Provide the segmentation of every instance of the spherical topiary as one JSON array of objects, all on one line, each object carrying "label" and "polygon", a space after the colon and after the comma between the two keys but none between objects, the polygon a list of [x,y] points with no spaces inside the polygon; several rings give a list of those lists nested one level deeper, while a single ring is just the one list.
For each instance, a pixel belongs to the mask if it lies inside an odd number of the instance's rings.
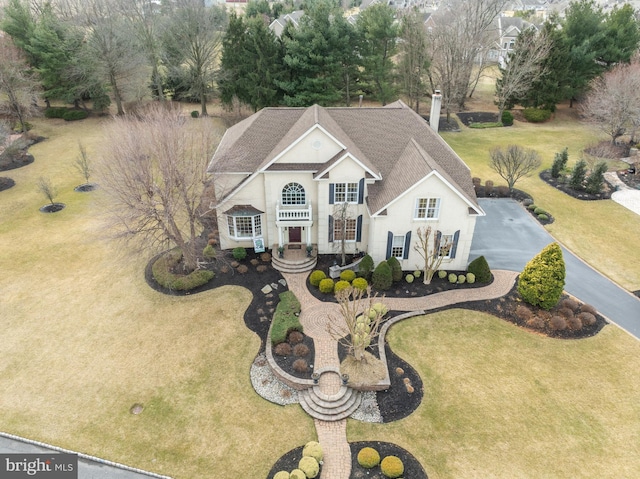
[{"label": "spherical topiary", "polygon": [[373,448],[369,447],[365,447],[358,452],[357,459],[358,463],[361,467],[369,469],[377,466],[380,462],[380,456],[377,450]]},{"label": "spherical topiary", "polygon": [[319,270],[314,270],[310,275],[309,280],[311,285],[318,287],[321,280],[325,279],[326,275],[323,271]]},{"label": "spherical topiary", "polygon": [[422,272],[421,270],[415,270],[413,273],[413,274],[415,278],[419,278],[421,276]]},{"label": "spherical topiary", "polygon": [[565,264],[560,246],[556,243],[552,243],[546,247],[535,257],[529,261],[520,275],[517,288],[519,293],[526,302],[533,305],[539,306],[544,309],[549,310],[558,303],[563,291],[565,280]]},{"label": "spherical topiary", "polygon": [[364,291],[368,288],[368,283],[366,279],[362,278],[356,278],[352,281],[351,286],[354,288],[359,290]]},{"label": "spherical topiary", "polygon": [[441,279],[443,279],[447,278],[448,274],[447,271],[443,270],[439,270],[438,273],[438,277]]},{"label": "spherical topiary", "polygon": [[313,457],[309,456],[303,456],[300,461],[298,465],[299,469],[303,471],[307,478],[313,479],[318,476],[319,470],[319,464],[317,460]]},{"label": "spherical topiary", "polygon": [[273,477],[273,479],[290,479],[290,475],[289,472],[285,471],[278,471]]},{"label": "spherical topiary", "polygon": [[565,298],[561,303],[562,307],[568,308],[575,312],[579,307],[579,302],[571,298]]},{"label": "spherical topiary", "polygon": [[232,250],[232,254],[234,258],[235,259],[239,261],[240,261],[246,258],[247,254],[246,248],[242,247],[237,247]]},{"label": "spherical topiary", "polygon": [[460,274],[459,276],[458,274],[458,278],[457,282],[458,284],[462,284],[466,282],[466,275],[462,274]]},{"label": "spherical topiary", "polygon": [[536,217],[541,221],[547,221],[549,220],[549,216],[546,214],[540,214]]},{"label": "spherical topiary", "polygon": [[356,273],[353,271],[348,269],[343,271],[342,271],[340,275],[340,280],[350,283],[356,278]]},{"label": "spherical topiary", "polygon": [[298,469],[294,469],[290,474],[290,479],[306,479],[306,475],[302,470]]},{"label": "spherical topiary", "polygon": [[400,263],[396,257],[392,256],[386,260],[391,269],[392,273],[392,282],[399,282],[402,278],[402,268]]},{"label": "spherical topiary", "polygon": [[533,211],[535,215],[547,214],[546,210],[540,207],[536,207]]},{"label": "spherical topiary", "polygon": [[392,278],[392,271],[390,266],[386,261],[382,261],[375,269],[372,276],[372,281],[373,287],[379,290],[387,290],[391,287],[393,279]]},{"label": "spherical topiary", "polygon": [[476,277],[475,279],[475,274],[473,273],[468,272],[466,275],[466,279],[469,284],[471,284],[475,283]]},{"label": "spherical topiary", "polygon": [[473,260],[468,266],[467,271],[474,274],[476,282],[483,283],[487,283],[491,281],[491,271],[489,266],[484,256],[480,256]]},{"label": "spherical topiary", "polygon": [[404,466],[402,460],[396,456],[386,456],[381,463],[381,471],[385,476],[393,479],[401,477],[404,471]]},{"label": "spherical topiary", "polygon": [[550,328],[555,331],[561,331],[566,329],[567,325],[566,319],[562,316],[554,315],[551,319],[549,323]]},{"label": "spherical topiary", "polygon": [[585,312],[590,313],[595,316],[597,313],[597,312],[596,308],[589,304],[585,304],[587,303],[580,305],[580,312]]},{"label": "spherical topiary", "polygon": [[351,287],[351,284],[347,281],[345,280],[341,280],[336,282],[334,288],[334,292],[339,292],[339,291],[347,289]]},{"label": "spherical topiary", "polygon": [[455,283],[458,281],[458,277],[455,273],[451,273],[448,275],[448,279],[450,283]]},{"label": "spherical topiary", "polygon": [[307,456],[314,457],[320,463],[323,459],[323,451],[321,446],[318,442],[314,441],[310,441],[304,446],[303,451],[303,456]]},{"label": "spherical topiary", "polygon": [[566,319],[567,323],[567,327],[571,330],[576,331],[582,330],[583,324],[580,318],[575,316]]},{"label": "spherical topiary", "polygon": [[413,283],[414,279],[415,279],[413,274],[407,274],[405,277],[406,282],[410,284]]},{"label": "spherical topiary", "polygon": [[596,323],[597,320],[594,314],[585,311],[578,314],[577,316],[581,321],[584,326],[590,326]]},{"label": "spherical topiary", "polygon": [[319,283],[319,288],[320,292],[325,293],[325,294],[332,293],[334,289],[334,283],[333,279],[329,278],[324,278],[326,279],[322,279]]}]

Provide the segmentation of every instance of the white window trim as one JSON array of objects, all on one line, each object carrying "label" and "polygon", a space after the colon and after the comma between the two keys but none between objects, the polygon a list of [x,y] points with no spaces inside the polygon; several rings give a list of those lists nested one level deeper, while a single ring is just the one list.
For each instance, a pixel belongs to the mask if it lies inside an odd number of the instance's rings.
[{"label": "white window trim", "polygon": [[[359,182],[338,182],[334,184],[334,203],[337,204],[345,203],[354,204],[358,204],[359,192]],[[354,194],[354,192],[349,192],[349,185],[355,185],[355,201],[347,201],[347,199],[350,194]],[[337,190],[339,185],[344,185],[344,200],[338,200],[338,196],[339,192]]]},{"label": "white window trim", "polygon": [[453,243],[454,235],[452,234],[441,234],[440,243],[438,248],[439,254],[441,250],[447,243],[447,239],[449,242],[449,249],[446,256],[439,256],[445,259],[451,259],[451,252],[453,248]]},{"label": "white window trim", "polygon": [[[421,221],[435,221],[439,220],[439,216],[441,207],[441,198],[431,197],[420,197],[416,198],[414,208],[414,220]],[[431,200],[436,200],[436,205],[434,209],[435,213],[434,217],[428,217],[428,213],[430,209],[429,204]],[[426,205],[424,211],[424,217],[419,217],[419,204],[420,200],[426,200]]]},{"label": "white window trim", "polygon": [[[281,192],[281,201],[282,205],[287,206],[297,206],[306,204],[306,191],[302,185],[296,182],[291,182],[284,186]],[[285,193],[292,195],[296,186],[300,188],[297,189],[298,196],[302,198],[303,202],[295,202],[285,201]],[[288,199],[292,199],[289,195]]]},{"label": "white window trim", "polygon": [[[404,252],[406,237],[406,235],[394,235],[393,238],[391,248],[391,256],[396,257],[399,261],[403,260],[404,256]],[[395,244],[397,238],[401,238],[401,246],[397,246],[393,245]],[[394,255],[394,249],[398,249],[396,248],[400,248],[400,254],[398,255]]]},{"label": "white window trim", "polygon": [[[227,215],[228,230],[230,238],[237,240],[245,240],[263,236],[262,235],[262,221],[261,214],[250,216],[239,216]],[[236,222],[236,218],[251,218],[251,236],[238,236],[237,234],[238,230]],[[256,218],[258,218],[259,224],[259,231],[256,231]],[[231,231],[231,227],[233,227],[233,234]]]}]

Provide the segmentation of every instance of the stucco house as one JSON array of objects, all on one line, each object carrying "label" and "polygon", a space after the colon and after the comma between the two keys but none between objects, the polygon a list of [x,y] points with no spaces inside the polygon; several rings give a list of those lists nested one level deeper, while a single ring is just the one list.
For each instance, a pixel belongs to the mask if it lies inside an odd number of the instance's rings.
[{"label": "stucco house", "polygon": [[306,108],[266,108],[228,129],[210,163],[208,171],[215,180],[215,206],[222,248],[252,247],[256,238],[276,251],[280,248],[304,250],[310,245],[320,254],[336,254],[344,234],[348,253],[368,252],[376,262],[395,255],[406,270],[414,270],[422,261],[414,248],[417,228],[429,226],[443,239],[452,243],[442,268],[466,270],[476,218],[485,214],[477,202],[468,167],[428,124],[404,103],[398,101],[384,107],[368,108],[324,108],[317,105]]}]

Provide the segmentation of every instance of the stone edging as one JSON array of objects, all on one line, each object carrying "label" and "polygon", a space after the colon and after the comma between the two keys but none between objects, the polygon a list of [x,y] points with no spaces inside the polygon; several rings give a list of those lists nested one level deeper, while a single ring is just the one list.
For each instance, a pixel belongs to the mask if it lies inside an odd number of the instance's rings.
[{"label": "stone edging", "polygon": [[166,476],[136,468],[119,463],[103,459],[93,456],[52,445],[42,442],[25,438],[0,431],[0,436],[9,439],[32,445],[47,448],[62,453],[73,454],[77,454],[79,458],[95,462],[124,470],[146,475],[158,479],[173,479],[169,476]]}]

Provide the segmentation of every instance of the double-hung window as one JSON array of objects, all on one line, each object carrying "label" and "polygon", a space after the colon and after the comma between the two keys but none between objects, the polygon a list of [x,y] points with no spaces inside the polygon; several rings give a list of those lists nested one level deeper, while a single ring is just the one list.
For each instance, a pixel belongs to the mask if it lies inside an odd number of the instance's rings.
[{"label": "double-hung window", "polygon": [[348,218],[344,220],[338,219],[334,219],[334,241],[341,241],[343,238],[343,230],[344,232],[344,237],[345,241],[356,241],[357,229],[357,220]]},{"label": "double-hung window", "polygon": [[334,202],[337,203],[358,203],[358,183],[336,183],[334,187]]},{"label": "double-hung window", "polygon": [[414,215],[414,219],[439,219],[440,202],[440,198],[417,198],[416,201]]},{"label": "double-hung window", "polygon": [[439,255],[445,259],[451,258],[451,254],[453,247],[454,235],[449,234],[445,235],[443,234],[440,238],[439,251]]},{"label": "double-hung window", "polygon": [[394,235],[393,238],[391,250],[391,256],[395,257],[399,259],[403,259],[404,255],[405,241],[405,235]]}]

